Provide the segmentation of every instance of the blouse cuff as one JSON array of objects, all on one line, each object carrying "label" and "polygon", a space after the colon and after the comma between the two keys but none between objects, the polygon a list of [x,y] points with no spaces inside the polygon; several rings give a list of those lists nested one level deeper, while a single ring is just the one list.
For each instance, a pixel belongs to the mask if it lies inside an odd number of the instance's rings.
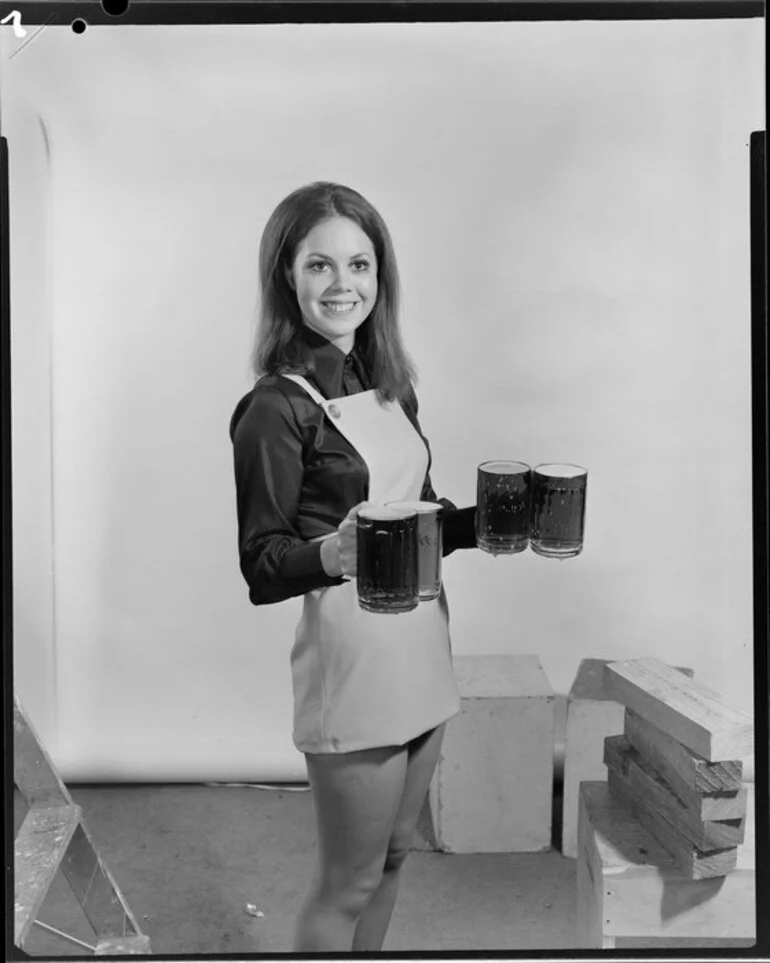
[{"label": "blouse cuff", "polygon": [[444,555],[458,549],[468,549],[477,547],[476,532],[476,506],[469,507],[446,512],[443,529]]},{"label": "blouse cuff", "polygon": [[296,581],[319,580],[325,585],[329,577],[323,567],[321,559],[321,541],[317,540],[291,546],[285,553],[281,561],[280,572],[281,577],[287,581]]}]

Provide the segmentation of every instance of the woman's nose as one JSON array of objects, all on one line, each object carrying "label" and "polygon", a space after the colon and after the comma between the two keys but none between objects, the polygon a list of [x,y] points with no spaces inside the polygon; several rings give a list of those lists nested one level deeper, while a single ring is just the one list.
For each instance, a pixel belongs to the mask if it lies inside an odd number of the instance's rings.
[{"label": "woman's nose", "polygon": [[346,267],[339,267],[335,269],[332,280],[332,289],[337,290],[350,290],[352,287],[352,274]]}]

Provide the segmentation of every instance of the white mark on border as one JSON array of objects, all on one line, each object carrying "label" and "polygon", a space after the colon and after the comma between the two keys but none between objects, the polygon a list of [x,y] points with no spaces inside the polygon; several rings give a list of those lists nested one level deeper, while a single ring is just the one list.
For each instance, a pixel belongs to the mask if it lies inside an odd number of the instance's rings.
[{"label": "white mark on border", "polygon": [[21,14],[18,10],[14,10],[1,20],[0,19],[0,24],[6,24],[10,21],[13,27],[14,33],[17,38],[24,38],[27,34],[27,32],[22,25],[22,19]]},{"label": "white mark on border", "polygon": [[[52,14],[14,53],[10,55],[9,60],[14,58],[38,36],[45,27],[57,19],[56,14]],[[26,36],[27,32],[21,25],[21,16],[18,11],[13,11],[6,17],[0,23],[5,23],[12,18],[15,35],[18,37]],[[24,31],[20,34],[18,30]]]}]

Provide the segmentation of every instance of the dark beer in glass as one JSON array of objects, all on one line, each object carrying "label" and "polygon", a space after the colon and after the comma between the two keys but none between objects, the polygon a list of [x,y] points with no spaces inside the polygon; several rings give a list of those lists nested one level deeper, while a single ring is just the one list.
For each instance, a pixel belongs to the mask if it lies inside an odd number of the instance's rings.
[{"label": "dark beer in glass", "polygon": [[478,547],[493,555],[518,553],[526,549],[529,541],[530,507],[530,467],[524,463],[512,461],[489,461],[478,466],[477,480],[476,533]]},{"label": "dark beer in glass", "polygon": [[417,518],[418,557],[417,561],[419,596],[420,601],[428,601],[439,597],[442,582],[441,571],[443,552],[443,525],[444,509],[440,503],[424,501],[400,501],[387,503],[390,507],[416,512]]},{"label": "dark beer in glass", "polygon": [[366,611],[378,613],[402,613],[416,608],[419,601],[418,562],[418,532],[416,512],[382,506],[362,508],[357,515],[357,588],[359,605]]},{"label": "dark beer in glass", "polygon": [[531,545],[534,552],[542,556],[562,559],[576,556],[582,551],[583,545],[587,472],[580,466],[568,464],[543,464],[535,467],[532,473],[532,512]]}]

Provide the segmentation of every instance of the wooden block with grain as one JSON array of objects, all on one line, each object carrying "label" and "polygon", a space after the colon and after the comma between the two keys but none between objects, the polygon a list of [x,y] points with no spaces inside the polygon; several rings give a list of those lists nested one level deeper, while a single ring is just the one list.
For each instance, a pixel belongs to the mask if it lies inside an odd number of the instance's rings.
[{"label": "wooden block with grain", "polygon": [[741,760],[709,763],[627,708],[624,721],[624,737],[648,766],[660,775],[676,795],[704,820],[739,818],[745,814],[747,792],[741,781],[742,765]]},{"label": "wooden block with grain", "polygon": [[605,668],[605,683],[608,693],[616,700],[709,762],[740,759],[753,752],[753,721],[750,715],[728,703],[717,691],[694,681],[654,657],[609,663]]},{"label": "wooden block with grain", "polygon": [[648,832],[656,838],[675,858],[683,875],[688,879],[699,880],[725,876],[737,867],[737,846],[704,852],[699,850],[653,806],[646,805],[636,792],[632,791],[622,776],[613,770],[609,770],[607,784],[610,792]]},{"label": "wooden block with grain", "polygon": [[652,769],[623,736],[609,737],[605,742],[605,762],[609,770],[623,782],[628,793],[635,797],[637,806],[651,809],[670,826],[672,831],[684,837],[698,850],[705,852],[737,846],[743,842],[745,833],[745,803],[740,818],[703,821],[697,808],[689,806],[672,792],[668,784]]},{"label": "wooden block with grain", "polygon": [[705,946],[721,941],[736,943],[751,941],[756,937],[756,889],[754,863],[753,787],[749,787],[746,845],[739,850],[737,868],[725,878],[694,880],[683,873],[672,854],[610,793],[607,782],[585,781],[580,786],[577,879],[577,946],[583,948],[609,948],[641,945],[675,946],[684,941]]}]

